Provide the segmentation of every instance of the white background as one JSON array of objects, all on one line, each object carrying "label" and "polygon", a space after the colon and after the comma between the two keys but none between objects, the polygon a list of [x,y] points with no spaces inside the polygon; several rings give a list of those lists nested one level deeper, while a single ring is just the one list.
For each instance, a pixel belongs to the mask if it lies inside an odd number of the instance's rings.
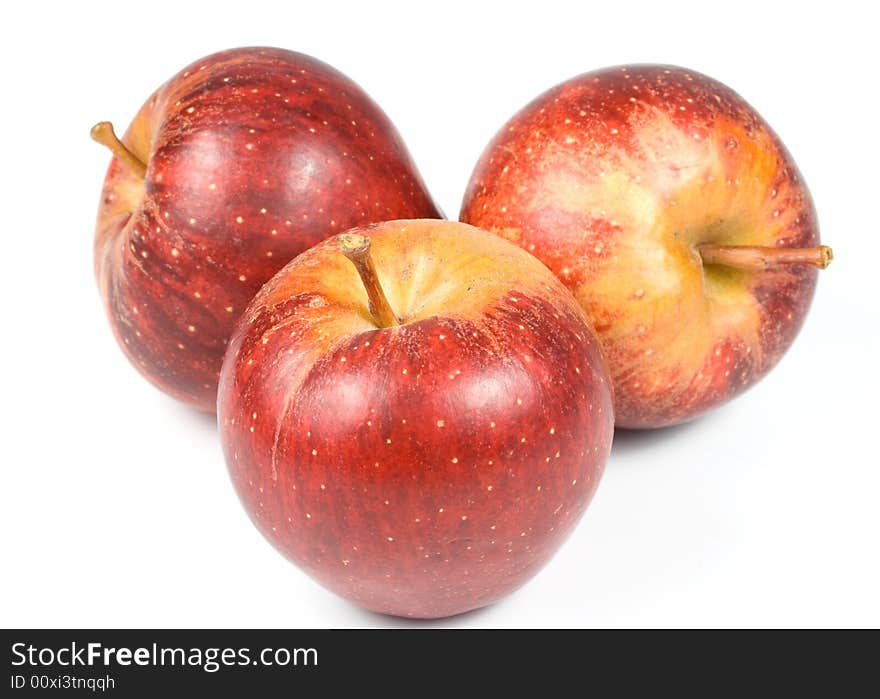
[{"label": "white background", "polygon": [[399,127],[437,201],[454,218],[471,169],[486,143],[503,122],[538,93],[579,72],[625,62],[673,62],[707,73],[734,87],[763,114],[791,149],[814,195],[826,244],[833,245],[837,260],[822,275],[815,301],[801,336],[776,370],[748,394],[692,425],[657,432],[619,435],[594,503],[574,535],[536,579],[496,606],[428,626],[879,626],[880,614],[878,408],[878,199],[878,114],[876,26],[861,3],[837,2],[821,13],[812,4],[631,2],[429,3],[177,2],[135,3],[5,3],[0,21],[2,146],[0,150],[2,257],[2,440],[0,622],[3,626],[190,627],[386,626],[406,623],[359,610],[318,586],[278,555],[251,526],[228,481],[213,420],[174,403],[143,381],[127,363],[112,337],[92,278],[93,218],[109,154],[87,138],[91,123],[110,118],[122,129],[151,91],[185,64],[213,51],[243,45],[275,45],[312,54],[349,74],[375,98]]}]

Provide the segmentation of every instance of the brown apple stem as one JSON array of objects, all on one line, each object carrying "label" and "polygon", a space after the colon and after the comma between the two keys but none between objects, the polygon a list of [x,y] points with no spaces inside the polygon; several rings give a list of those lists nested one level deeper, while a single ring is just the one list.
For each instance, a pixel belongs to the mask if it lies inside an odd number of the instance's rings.
[{"label": "brown apple stem", "polygon": [[370,253],[371,239],[367,236],[351,233],[340,234],[338,240],[341,251],[354,265],[358,272],[368,295],[370,312],[379,327],[389,327],[400,324],[400,320],[394,312],[389,303],[379,280],[373,259]]},{"label": "brown apple stem", "polygon": [[704,264],[717,264],[740,269],[756,271],[765,270],[781,265],[794,264],[808,264],[824,270],[833,259],[832,248],[823,245],[807,248],[788,248],[765,246],[732,246],[705,244],[697,247]]},{"label": "brown apple stem", "polygon": [[126,147],[116,135],[111,122],[103,121],[94,125],[90,132],[91,138],[95,141],[105,146],[140,179],[144,179],[146,172],[146,164],[142,161],[131,151]]}]

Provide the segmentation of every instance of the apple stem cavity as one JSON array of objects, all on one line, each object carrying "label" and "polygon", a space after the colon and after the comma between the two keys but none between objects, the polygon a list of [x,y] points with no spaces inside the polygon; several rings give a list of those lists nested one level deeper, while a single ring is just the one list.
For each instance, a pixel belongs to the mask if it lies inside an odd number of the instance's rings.
[{"label": "apple stem cavity", "polygon": [[340,234],[337,240],[342,253],[353,263],[359,274],[367,293],[369,301],[369,311],[375,323],[382,328],[391,327],[402,323],[391,307],[379,281],[374,261],[370,253],[371,239],[365,235],[350,233]]},{"label": "apple stem cavity", "polygon": [[146,174],[146,164],[137,157],[132,151],[127,148],[117,136],[111,122],[103,121],[94,125],[90,132],[91,138],[98,143],[107,147],[134,175],[143,180]]},{"label": "apple stem cavity", "polygon": [[781,265],[796,264],[808,264],[824,270],[833,259],[832,248],[823,245],[806,248],[788,248],[764,246],[733,246],[705,244],[697,247],[704,264],[713,265],[721,265],[751,271],[767,270]]}]

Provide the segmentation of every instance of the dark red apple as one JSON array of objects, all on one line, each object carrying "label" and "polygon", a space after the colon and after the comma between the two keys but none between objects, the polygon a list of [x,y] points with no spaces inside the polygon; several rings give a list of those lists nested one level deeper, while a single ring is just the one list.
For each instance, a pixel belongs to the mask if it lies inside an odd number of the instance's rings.
[{"label": "dark red apple", "polygon": [[582,310],[564,286],[536,259],[501,238],[458,222],[416,220],[385,223],[333,238],[300,255],[262,288],[239,321],[222,369],[218,405],[224,452],[235,488],[255,525],[276,548],[329,589],[371,610],[409,617],[438,617],[464,612],[493,602],[523,583],[544,565],[578,521],[596,488],[612,440],[613,420],[610,384],[598,345]]},{"label": "dark red apple", "polygon": [[100,203],[95,240],[95,271],[114,333],[127,356],[146,378],[171,395],[203,410],[215,410],[218,372],[234,321],[262,284],[289,260],[328,235],[361,224],[399,217],[440,217],[395,128],[381,110],[356,84],[329,66],[305,55],[273,48],[244,48],[214,54],[194,63],[159,88],[142,107],[120,143],[106,121],[93,128],[93,137],[114,150]]},{"label": "dark red apple", "polygon": [[617,424],[623,427],[658,427],[691,419],[750,387],[777,363],[801,327],[815,289],[816,269],[829,263],[832,251],[821,245],[812,199],[788,151],[767,124],[740,96],[715,80],[683,68],[642,65],[606,69],[576,77],[544,93],[512,118],[488,146],[471,177],[460,219],[499,234],[536,255],[570,288],[590,317],[602,343],[614,383]]}]

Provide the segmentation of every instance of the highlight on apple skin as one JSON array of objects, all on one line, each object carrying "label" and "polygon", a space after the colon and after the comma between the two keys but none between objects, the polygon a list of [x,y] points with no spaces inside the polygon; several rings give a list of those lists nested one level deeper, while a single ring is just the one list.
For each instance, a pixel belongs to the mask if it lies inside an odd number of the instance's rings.
[{"label": "highlight on apple skin", "polygon": [[831,249],[820,245],[817,220],[811,196],[788,150],[758,113],[730,88],[697,72],[672,66],[636,65],[604,69],[570,79],[538,97],[504,125],[484,152],[473,173],[462,205],[461,220],[498,233],[537,256],[565,283],[586,310],[601,341],[613,379],[617,423],[620,427],[653,428],[689,420],[727,401],[763,377],[791,345],[809,309],[818,270],[831,262]]},{"label": "highlight on apple skin", "polygon": [[293,257],[327,236],[357,225],[398,217],[440,217],[396,129],[376,104],[353,82],[326,64],[305,55],[275,48],[241,48],[210,55],[190,65],[158,89],[145,103],[120,141],[108,121],[96,124],[91,135],[114,152],[103,187],[94,242],[95,273],[113,331],[128,358],[146,378],[167,393],[200,409],[214,411],[219,368],[234,322],[261,285]]},{"label": "highlight on apple skin", "polygon": [[524,583],[546,563],[581,517],[599,481],[612,440],[613,410],[609,377],[596,339],[580,306],[560,282],[533,257],[499,237],[464,224],[445,221],[392,221],[327,240],[297,257],[263,287],[238,322],[220,376],[218,418],[226,461],[237,493],[255,525],[276,548],[327,588],[370,610],[401,616],[426,618],[453,615],[492,603]]}]

